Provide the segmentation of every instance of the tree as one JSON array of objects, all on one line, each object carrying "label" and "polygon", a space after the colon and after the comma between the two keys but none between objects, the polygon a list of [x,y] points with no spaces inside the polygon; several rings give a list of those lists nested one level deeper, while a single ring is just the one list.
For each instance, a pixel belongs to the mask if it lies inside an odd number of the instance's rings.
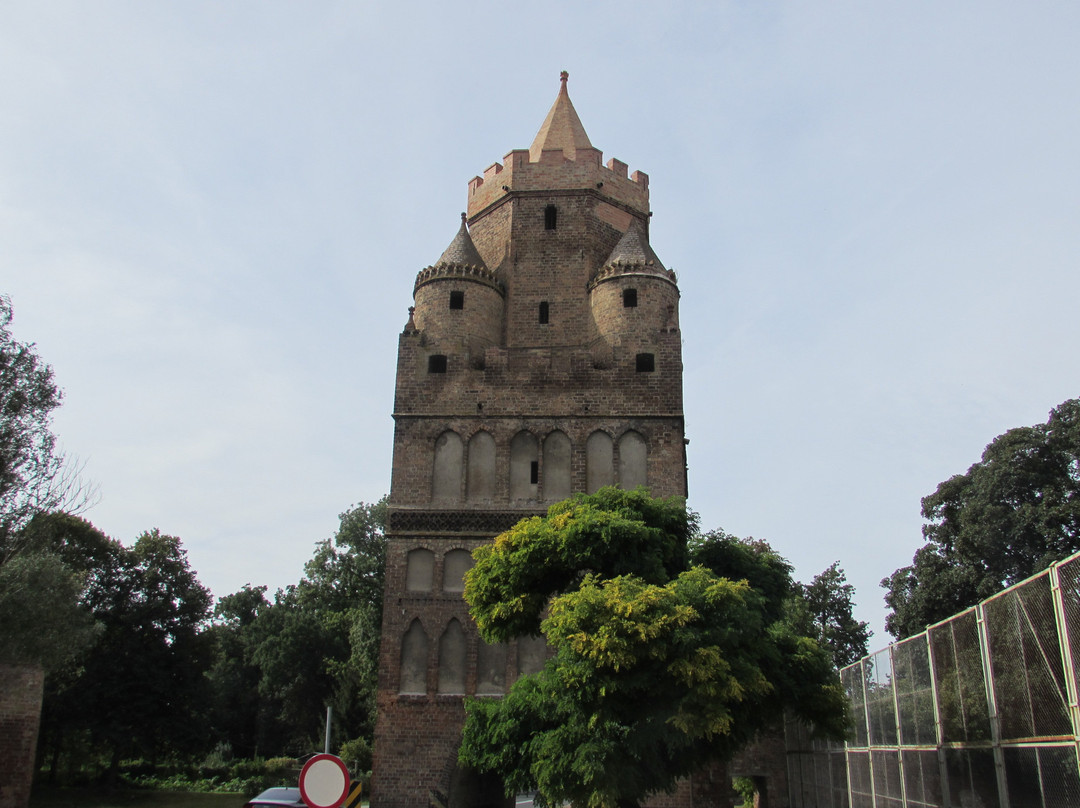
[{"label": "tree", "polygon": [[525,634],[543,634],[554,653],[540,673],[518,679],[503,699],[469,699],[460,755],[462,765],[500,776],[509,792],[538,788],[543,804],[571,803],[596,808],[638,805],[645,796],[664,790],[711,759],[727,759],[787,708],[836,738],[846,731],[846,701],[827,654],[810,638],[795,634],[783,619],[783,601],[794,590],[787,564],[763,543],[745,544],[723,533],[710,534],[688,548],[690,525],[682,499],[654,500],[642,491],[608,489],[551,506],[546,517],[530,517],[475,552],[476,564],[467,576],[465,595],[483,640],[500,643]]},{"label": "tree", "polygon": [[386,499],[374,504],[359,503],[342,513],[334,538],[319,542],[298,583],[277,592],[272,603],[265,599],[265,587],[247,587],[219,601],[212,631],[219,648],[211,677],[215,692],[215,727],[234,749],[245,753],[305,753],[321,741],[321,719],[328,704],[333,707],[335,734],[342,740],[370,739],[374,729],[375,697],[384,572]]},{"label": "tree", "polygon": [[922,500],[923,534],[928,541],[914,556],[912,565],[897,570],[882,582],[886,603],[892,610],[885,627],[897,638],[921,632],[927,625],[946,618],[1080,550],[1080,399],[1071,399],[1053,409],[1046,424],[1010,429],[987,446],[980,460],[964,474],[952,477]]},{"label": "tree", "polygon": [[58,555],[47,553],[23,553],[0,566],[0,662],[40,666],[47,671],[54,670],[91,644],[97,634],[97,628],[90,614],[78,604],[84,589],[83,579],[64,564]]},{"label": "tree", "polygon": [[867,654],[870,634],[866,621],[857,621],[853,615],[853,603],[854,587],[847,582],[846,574],[836,561],[813,579],[809,585],[798,584],[798,597],[792,608],[804,610],[808,623],[805,632],[816,639],[830,654],[837,669],[846,667]]},{"label": "tree", "polygon": [[12,558],[24,545],[22,530],[36,514],[57,510],[76,512],[91,504],[95,495],[93,487],[79,482],[78,463],[69,463],[56,446],[56,440],[51,430],[51,413],[62,403],[62,393],[55,383],[51,367],[40,359],[33,343],[23,343],[16,340],[10,330],[13,314],[10,298],[0,294],[0,566]]},{"label": "tree", "polygon": [[212,600],[191,569],[179,539],[153,530],[143,533],[130,549],[111,539],[83,520],[64,515],[51,515],[32,527],[51,536],[68,564],[83,575],[87,585],[81,603],[101,626],[99,640],[70,668],[59,672],[48,684],[44,707],[43,744],[55,760],[63,753],[63,745],[79,739],[106,763],[113,777],[122,757],[138,756],[153,760],[163,753],[187,753],[202,748],[208,736],[203,707],[208,697],[205,674],[212,660],[205,628]]}]

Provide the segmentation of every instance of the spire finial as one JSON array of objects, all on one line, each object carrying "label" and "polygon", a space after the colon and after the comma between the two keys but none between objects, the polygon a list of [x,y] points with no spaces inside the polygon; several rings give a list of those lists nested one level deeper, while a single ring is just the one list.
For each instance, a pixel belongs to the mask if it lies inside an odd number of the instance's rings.
[{"label": "spire finial", "polygon": [[565,92],[566,88],[568,79],[568,71],[564,70],[560,72],[561,90]]},{"label": "spire finial", "polygon": [[464,212],[461,213],[461,218],[462,224],[465,224],[467,220],[467,214]]}]

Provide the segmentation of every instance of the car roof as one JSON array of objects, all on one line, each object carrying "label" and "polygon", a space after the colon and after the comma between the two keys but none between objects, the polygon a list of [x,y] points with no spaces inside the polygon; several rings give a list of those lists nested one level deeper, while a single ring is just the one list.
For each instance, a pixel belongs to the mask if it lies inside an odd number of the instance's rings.
[{"label": "car roof", "polygon": [[250,800],[249,803],[275,804],[290,805],[303,804],[299,788],[289,787],[275,787],[266,790]]}]

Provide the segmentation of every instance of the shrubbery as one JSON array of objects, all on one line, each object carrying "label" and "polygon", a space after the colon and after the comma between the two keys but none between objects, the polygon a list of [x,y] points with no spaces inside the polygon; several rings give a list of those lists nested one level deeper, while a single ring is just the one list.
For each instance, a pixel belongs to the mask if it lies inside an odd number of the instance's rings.
[{"label": "shrubbery", "polygon": [[254,796],[268,788],[278,786],[297,786],[300,766],[295,758],[273,758],[268,759],[239,760],[228,763],[208,762],[198,766],[152,765],[142,761],[133,761],[122,764],[119,778],[121,783],[129,787],[194,792],[240,793],[246,796]]}]

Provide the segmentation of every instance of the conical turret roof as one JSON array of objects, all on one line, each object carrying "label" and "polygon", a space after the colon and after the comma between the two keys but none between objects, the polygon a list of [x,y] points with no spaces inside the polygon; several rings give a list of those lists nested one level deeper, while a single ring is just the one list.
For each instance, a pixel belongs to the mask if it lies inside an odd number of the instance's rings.
[{"label": "conical turret roof", "polygon": [[634,219],[615,247],[604,266],[619,266],[648,267],[660,272],[666,272],[665,268],[656,255],[649,244],[642,225],[638,220]]},{"label": "conical turret roof", "polygon": [[561,87],[558,95],[530,148],[530,162],[538,162],[544,150],[561,149],[566,158],[572,160],[576,159],[576,151],[581,148],[592,149],[592,145],[568,94],[567,87],[568,73],[564,70],[561,74]]},{"label": "conical turret roof", "polygon": [[462,213],[461,225],[456,235],[434,266],[436,268],[448,266],[463,267],[474,267],[486,270],[486,266],[469,234],[466,222],[466,214]]},{"label": "conical turret roof", "polygon": [[414,291],[424,285],[437,281],[451,279],[464,279],[489,286],[503,293],[503,289],[494,272],[489,269],[477,249],[469,233],[466,221],[466,214],[462,213],[462,222],[457,234],[435,264],[420,271],[417,276]]}]

